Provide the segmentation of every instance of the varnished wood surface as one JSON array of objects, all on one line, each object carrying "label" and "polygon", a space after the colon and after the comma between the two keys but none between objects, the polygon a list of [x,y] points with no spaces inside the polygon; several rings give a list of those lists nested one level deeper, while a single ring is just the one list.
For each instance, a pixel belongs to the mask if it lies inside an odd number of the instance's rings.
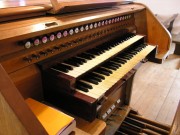
[{"label": "varnished wood surface", "polygon": [[[135,15],[137,28],[138,33],[145,34],[147,37],[147,41],[149,44],[156,45],[158,46],[157,55],[156,57],[160,64],[161,63],[162,63],[166,58],[169,54],[170,47],[171,43],[171,36],[167,29],[157,20],[155,16],[148,7],[144,5],[146,8],[145,12],[139,12],[139,13]],[[144,16],[143,18],[141,17]],[[141,3],[140,5],[142,5]]]},{"label": "varnished wood surface", "polygon": [[180,100],[179,103],[176,113],[173,123],[170,135],[179,135],[180,133]]},{"label": "varnished wood surface", "polygon": [[12,80],[21,94],[24,99],[26,99],[30,97],[40,101],[44,100],[43,99],[43,95],[42,82],[41,75],[40,71],[36,65],[32,65],[30,66],[29,66],[23,69],[19,70],[18,71],[11,74],[9,74],[9,76]]},{"label": "varnished wood surface", "polygon": [[6,8],[15,7],[28,6],[43,5],[50,4],[51,3],[50,0],[37,0],[39,1],[31,0],[17,0],[19,1],[15,0],[5,0],[1,1],[0,9],[1,8]]},{"label": "varnished wood surface", "polygon": [[81,132],[85,132],[84,135],[88,134],[93,135],[103,135],[105,131],[106,125],[107,124],[103,121],[98,119],[96,119],[92,122],[89,122],[77,117],[76,116],[77,125],[77,129],[75,131],[77,135],[80,135]]},{"label": "varnished wood surface", "polygon": [[7,0],[3,1],[0,1],[0,22],[11,20],[35,16],[41,15],[45,15],[46,12],[53,13],[59,13],[59,11],[62,13],[79,11],[98,8],[109,7],[116,5],[118,4],[116,3],[128,3],[131,1],[121,0],[112,0],[114,1],[108,0],[40,0],[36,1],[32,0],[25,0],[21,1],[11,0]]},{"label": "varnished wood surface", "polygon": [[118,3],[120,4],[124,3],[128,3],[131,1],[127,2],[125,1],[127,0],[112,0],[114,1],[110,0],[84,0],[72,1],[68,1],[58,2],[58,0],[51,0],[52,6],[53,7],[52,11],[49,12],[55,13],[62,12],[66,12],[81,11],[91,9],[101,8],[106,7],[110,7],[118,5]]},{"label": "varnished wood surface", "polygon": [[[3,0],[5,1],[1,1],[1,2],[0,8],[7,8],[14,7],[29,6],[42,5],[51,4],[51,0],[38,0],[39,1],[31,0],[18,0],[20,1],[14,0]],[[110,2],[110,0],[56,0],[56,2],[60,3],[58,4],[69,5],[73,5],[73,3],[77,5],[78,5],[82,3],[82,4],[97,3],[106,2]],[[121,0],[114,0],[114,2],[119,1]],[[55,0],[52,0],[53,1]]]},{"label": "varnished wood surface", "polygon": [[139,111],[139,113],[143,115],[143,117],[163,123],[171,125],[175,114],[176,110],[180,97],[180,69],[179,71],[180,65],[180,56],[172,54],[171,54],[166,61],[162,64],[157,64],[149,62],[142,65],[135,77],[134,82],[132,97],[131,107]]},{"label": "varnished wood surface", "polygon": [[[16,40],[18,39],[17,36],[21,36],[27,34],[31,34],[33,33],[35,37],[36,35],[36,33],[40,31],[41,31],[42,34],[46,32],[52,32],[63,29],[69,28],[70,26],[73,27],[88,23],[91,21],[95,22],[96,21],[102,20],[108,17],[113,17],[122,15],[135,12],[135,11],[139,11],[143,9],[144,9],[144,7],[140,5],[136,5],[136,4],[133,5],[129,4],[131,5],[126,5],[122,7],[118,7],[109,9],[103,9],[91,11],[86,11],[79,13],[73,13],[66,15],[53,16],[41,17],[32,19],[22,20],[10,23],[4,23],[0,24],[0,30],[2,31],[0,34],[0,41],[4,39],[15,38],[16,36]],[[45,24],[51,22],[55,22],[58,24],[57,25],[50,27],[46,27]],[[132,9],[133,7],[133,11]]]}]

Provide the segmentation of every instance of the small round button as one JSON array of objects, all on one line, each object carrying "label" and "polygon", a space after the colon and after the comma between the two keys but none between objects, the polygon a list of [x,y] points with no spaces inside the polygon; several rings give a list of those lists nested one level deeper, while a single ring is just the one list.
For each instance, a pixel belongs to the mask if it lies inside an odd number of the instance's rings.
[{"label": "small round button", "polygon": [[122,20],[124,20],[124,16],[123,15]]},{"label": "small round button", "polygon": [[109,23],[110,25],[112,21],[112,20],[110,18]]},{"label": "small round button", "polygon": [[93,24],[90,24],[90,29],[93,29]]},{"label": "small round button", "polygon": [[116,23],[117,22],[117,18],[115,18],[114,22]]},{"label": "small round button", "polygon": [[29,41],[27,41],[24,45],[25,48],[28,49],[32,46],[31,42]]},{"label": "small round button", "polygon": [[37,46],[40,44],[40,40],[39,39],[35,39],[34,41],[34,45]]},{"label": "small round button", "polygon": [[112,20],[112,23],[116,22],[115,21],[114,17]]},{"label": "small round button", "polygon": [[49,41],[54,41],[55,39],[55,35],[53,34],[51,34],[49,38],[51,40]]},{"label": "small round button", "polygon": [[94,28],[97,28],[98,24],[97,26],[97,23],[94,23]]},{"label": "small round button", "polygon": [[98,27],[102,26],[101,25],[101,22],[98,22]]},{"label": "small round button", "polygon": [[62,33],[60,32],[58,32],[57,35],[56,35],[59,40],[62,36]]},{"label": "small round button", "polygon": [[108,24],[108,20],[106,20],[105,23],[106,26]]},{"label": "small round button", "polygon": [[66,31],[65,32],[64,30],[63,35],[65,38],[68,34],[68,32]]},{"label": "small round button", "polygon": [[74,34],[74,30],[72,28],[69,32],[70,35],[73,35]]},{"label": "small round button", "polygon": [[103,21],[102,21],[101,25],[102,23],[102,25],[103,27],[105,22]]},{"label": "small round button", "polygon": [[80,31],[83,32],[84,31],[84,27],[82,26],[81,25]]},{"label": "small round button", "polygon": [[120,22],[122,19],[122,17],[120,17],[119,20]]},{"label": "small round button", "polygon": [[117,19],[117,22],[119,22],[120,18],[119,16]]},{"label": "small round button", "polygon": [[43,38],[42,36],[42,43],[47,43],[48,39],[45,35]]},{"label": "small round button", "polygon": [[79,33],[79,28],[75,28],[75,33]]},{"label": "small round button", "polygon": [[89,31],[89,26],[87,24],[85,27],[86,32],[88,29]]}]

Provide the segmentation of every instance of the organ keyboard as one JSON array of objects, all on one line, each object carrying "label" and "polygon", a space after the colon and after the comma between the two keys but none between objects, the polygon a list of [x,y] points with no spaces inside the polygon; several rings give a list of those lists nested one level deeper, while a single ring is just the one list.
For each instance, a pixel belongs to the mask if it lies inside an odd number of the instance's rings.
[{"label": "organ keyboard", "polygon": [[[98,112],[101,108],[101,105],[104,97],[108,97],[107,92],[120,80],[139,63],[148,56],[148,54],[156,52],[155,46],[147,45],[144,42],[144,36],[136,35],[129,33],[117,39],[110,42],[110,41],[101,45],[86,51],[77,55],[64,60],[61,62],[57,60],[50,68],[45,70],[43,74],[44,75],[45,93],[45,97],[51,101],[51,96],[55,91],[56,95],[62,95],[59,97],[57,96],[57,99],[61,99],[61,96],[71,96],[75,98],[75,101],[73,99],[70,105],[77,106],[73,103],[77,100],[78,97],[74,97],[74,93],[81,93],[81,95],[85,95],[93,99],[90,103],[87,99],[83,101],[87,103],[88,110],[92,110],[94,113],[94,117],[91,113],[87,115],[83,108],[78,111],[80,111],[79,116],[83,111],[86,115],[81,116],[90,121],[94,120]],[[96,107],[91,108],[91,104]],[[60,90],[62,93],[57,94]],[[69,100],[64,102],[70,102]],[[70,110],[73,111],[73,109]]]},{"label": "organ keyboard", "polygon": [[[3,96],[13,110],[13,112],[18,118],[22,124],[21,126],[27,130],[31,134],[43,135],[47,133],[23,101],[30,97],[40,101],[44,101],[71,114],[87,120],[90,126],[94,122],[99,121],[107,123],[107,128],[102,130],[101,133],[106,132],[106,134],[117,134],[125,131],[129,125],[127,125],[128,115],[133,112],[129,106],[131,98],[132,86],[134,76],[140,65],[147,60],[160,63],[168,56],[169,46],[171,39],[168,32],[164,28],[155,18],[151,12],[146,6],[128,1],[110,1],[106,0],[98,1],[86,1],[88,2],[77,1],[67,6],[68,2],[60,3],[60,9],[54,8],[48,0],[43,1],[43,6],[37,3],[34,7],[31,1],[26,0],[26,7],[10,7],[14,4],[9,1],[3,3],[4,7],[0,9],[0,47],[1,45],[0,54],[0,74],[5,76],[3,81],[14,85],[8,85],[8,90],[12,90],[12,94],[4,89],[4,84],[2,90]],[[112,117],[117,117],[117,121],[112,122],[113,126],[109,126],[108,124]],[[33,124],[26,122],[31,120]],[[13,103],[18,100],[17,105]],[[57,13],[52,15],[50,12]],[[25,112],[28,116],[23,115]],[[17,108],[21,108],[20,112]],[[4,128],[4,133],[7,132]],[[66,6],[62,8],[62,5]]]}]

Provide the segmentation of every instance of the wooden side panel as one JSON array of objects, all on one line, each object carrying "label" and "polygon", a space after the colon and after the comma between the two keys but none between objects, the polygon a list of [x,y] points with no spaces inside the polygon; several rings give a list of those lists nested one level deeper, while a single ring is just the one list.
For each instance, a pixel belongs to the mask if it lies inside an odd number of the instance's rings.
[{"label": "wooden side panel", "polygon": [[135,19],[136,31],[138,34],[147,35],[147,25],[146,14],[145,9],[139,12],[136,12],[134,15]]},{"label": "wooden side panel", "polygon": [[41,78],[41,74],[39,70],[36,66],[36,65],[32,64],[34,65],[31,65],[27,67],[17,71],[10,74],[9,75],[12,80],[20,92],[21,94],[24,98],[25,99],[30,97],[35,99],[38,100],[42,100],[43,98],[43,94]]},{"label": "wooden side panel", "polygon": [[[0,94],[6,101],[9,105],[9,106],[12,110],[16,116],[19,120],[30,135],[47,135],[47,133],[40,123],[37,119],[35,115],[32,113],[30,109],[25,102],[18,90],[13,83],[6,72],[0,64]],[[17,124],[13,122],[15,121],[11,121],[15,126]],[[4,120],[5,123],[6,121],[6,119],[2,119]],[[0,115],[1,117],[2,113],[0,113]],[[22,126],[21,126],[18,128],[22,128]],[[6,128],[8,127],[4,127],[2,128]],[[21,131],[24,132],[25,130]],[[2,104],[1,102],[0,106]],[[1,122],[3,123],[2,120]],[[10,128],[9,130],[11,130]],[[2,101],[2,98],[1,99]]]},{"label": "wooden side panel", "polygon": [[[167,56],[169,52],[171,41],[171,36],[167,29],[159,22],[149,8],[144,5],[146,8],[145,10],[135,14],[136,24],[137,28],[137,32],[140,34],[143,34],[147,35],[147,42],[150,44],[154,45],[158,45],[158,53],[156,57],[159,59],[165,59]],[[138,4],[141,5],[143,4]]]},{"label": "wooden side panel", "polygon": [[5,100],[1,93],[0,94],[0,130],[1,128],[0,133],[2,135],[29,135],[29,134],[22,124],[14,113],[12,109],[10,108],[8,104]]},{"label": "wooden side panel", "polygon": [[147,18],[147,29],[148,43],[158,45],[158,51],[161,52],[168,51],[170,47],[171,39],[171,37],[169,33],[166,29],[155,17],[151,11],[147,8],[146,10]]}]

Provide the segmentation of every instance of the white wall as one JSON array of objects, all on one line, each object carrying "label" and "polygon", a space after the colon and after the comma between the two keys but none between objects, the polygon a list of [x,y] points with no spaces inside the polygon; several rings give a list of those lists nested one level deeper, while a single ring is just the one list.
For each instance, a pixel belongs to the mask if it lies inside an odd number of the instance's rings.
[{"label": "white wall", "polygon": [[135,2],[139,2],[143,3],[149,7],[154,14],[169,14],[180,13],[180,0],[135,0]]}]

